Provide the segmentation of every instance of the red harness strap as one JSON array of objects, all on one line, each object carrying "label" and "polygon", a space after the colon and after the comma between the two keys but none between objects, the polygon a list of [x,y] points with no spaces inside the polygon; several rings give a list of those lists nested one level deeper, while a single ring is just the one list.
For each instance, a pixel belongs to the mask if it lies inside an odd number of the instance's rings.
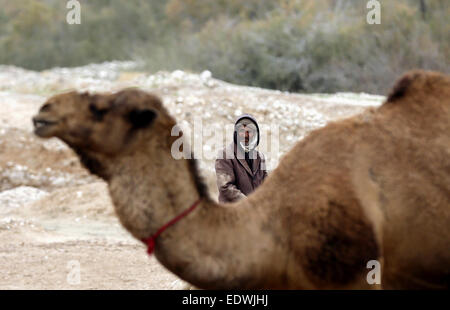
[{"label": "red harness strap", "polygon": [[190,208],[184,211],[164,225],[154,234],[148,238],[141,239],[141,241],[145,244],[147,244],[147,252],[150,256],[153,252],[155,247],[155,241],[157,237],[169,227],[171,226],[194,210],[197,206],[200,203],[201,199],[198,199]]}]

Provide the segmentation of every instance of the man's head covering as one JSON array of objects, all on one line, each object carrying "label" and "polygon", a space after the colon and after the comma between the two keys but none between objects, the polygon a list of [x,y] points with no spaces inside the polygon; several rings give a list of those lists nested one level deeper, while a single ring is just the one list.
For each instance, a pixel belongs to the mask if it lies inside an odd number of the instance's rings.
[{"label": "man's head covering", "polygon": [[256,140],[257,138],[256,143],[253,147],[254,148],[259,145],[260,135],[259,128],[258,124],[256,120],[252,115],[248,114],[243,114],[237,118],[235,122],[234,131],[234,143],[238,145],[238,139],[237,135],[238,127],[241,125],[246,125],[252,123],[255,125],[257,131]]}]

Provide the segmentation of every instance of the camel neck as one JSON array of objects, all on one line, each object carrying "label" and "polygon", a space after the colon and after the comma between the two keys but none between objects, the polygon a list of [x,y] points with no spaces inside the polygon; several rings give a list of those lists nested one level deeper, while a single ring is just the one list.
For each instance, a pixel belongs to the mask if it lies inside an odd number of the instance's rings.
[{"label": "camel neck", "polygon": [[271,237],[259,231],[262,221],[267,221],[257,209],[246,200],[231,205],[220,205],[209,199],[202,198],[189,161],[184,159],[176,160],[169,156],[155,156],[137,153],[114,163],[112,176],[108,181],[110,194],[119,219],[128,231],[139,240],[155,234],[157,230],[201,198],[200,202],[196,209],[166,230],[156,239],[154,255],[163,265],[183,279],[200,287],[232,288],[242,286],[241,282],[257,266],[264,262],[264,249],[261,245],[268,243],[256,243],[252,241]]},{"label": "camel neck", "polygon": [[149,237],[141,240],[143,243],[147,245],[147,253],[151,256],[154,250],[156,238],[157,238],[166,230],[186,216],[191,212],[197,207],[201,200],[202,199],[199,199],[192,205],[187,209],[168,222],[158,229],[156,233]]}]

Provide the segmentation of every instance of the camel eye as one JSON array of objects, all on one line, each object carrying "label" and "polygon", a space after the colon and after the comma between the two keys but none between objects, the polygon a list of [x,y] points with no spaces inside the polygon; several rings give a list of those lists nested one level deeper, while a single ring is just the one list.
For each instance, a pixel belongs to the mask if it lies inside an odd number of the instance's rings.
[{"label": "camel eye", "polygon": [[145,128],[152,124],[157,115],[155,111],[150,109],[134,109],[128,114],[128,118],[130,122],[133,126],[135,128]]},{"label": "camel eye", "polygon": [[95,121],[102,121],[104,116],[108,111],[108,109],[104,108],[99,108],[94,104],[90,104],[89,107],[89,109],[92,114]]}]

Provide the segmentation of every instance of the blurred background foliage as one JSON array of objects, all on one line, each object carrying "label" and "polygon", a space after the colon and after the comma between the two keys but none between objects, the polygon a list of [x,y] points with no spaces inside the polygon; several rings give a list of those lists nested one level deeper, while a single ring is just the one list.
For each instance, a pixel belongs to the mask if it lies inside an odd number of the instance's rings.
[{"label": "blurred background foliage", "polygon": [[0,0],[0,62],[37,70],[58,66],[78,66],[94,62],[114,60],[137,60],[149,71],[178,69],[195,71],[210,70],[215,77],[234,83],[289,91],[312,92],[361,91],[384,94],[396,78],[405,71],[415,68],[431,69],[450,73],[450,0],[381,0],[381,25],[370,25],[366,23],[367,0],[148,0],[105,0],[81,1],[81,25],[66,24],[67,0]]}]

